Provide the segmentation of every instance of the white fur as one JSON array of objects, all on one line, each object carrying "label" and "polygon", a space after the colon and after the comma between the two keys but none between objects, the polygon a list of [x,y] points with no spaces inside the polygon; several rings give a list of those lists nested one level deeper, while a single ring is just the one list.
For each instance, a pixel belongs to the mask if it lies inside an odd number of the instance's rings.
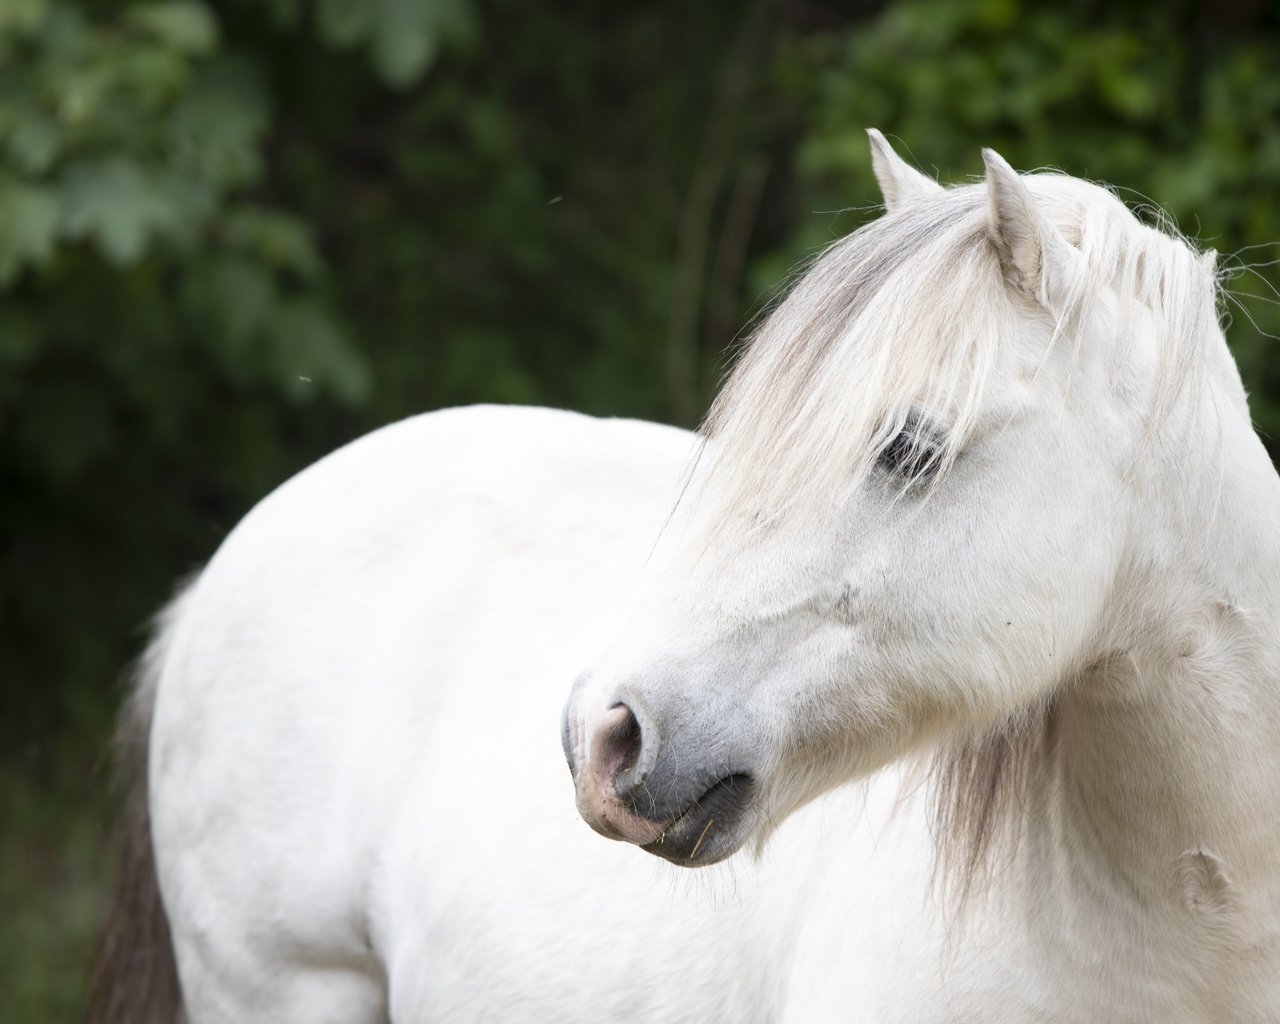
[{"label": "white fur", "polygon": [[[989,184],[916,196],[892,217],[936,216],[976,239],[965,266],[927,265],[956,245],[915,248],[846,324],[820,323],[833,345],[792,381],[784,355],[802,352],[806,310],[784,305],[735,380],[688,481],[695,437],[669,428],[534,410],[480,408],[427,415],[375,433],[316,464],[262,503],[228,539],[167,624],[150,755],[156,853],[191,1022],[664,1021],[1280,1021],[1280,637],[1280,485],[1251,429],[1242,390],[1214,318],[1211,274],[1182,242],[1139,227],[1108,193],[1065,177],[1020,178],[989,162]],[[642,710],[653,739],[680,769],[749,770],[758,784],[750,809],[724,836],[726,864],[689,873],[592,834],[578,817],[558,740],[563,696],[585,665],[567,716],[584,737],[619,698]],[[935,886],[926,788],[897,761],[1049,703],[1055,731],[986,884],[955,914]],[[951,450],[933,486],[902,492],[874,461],[910,408],[935,418]]]}]

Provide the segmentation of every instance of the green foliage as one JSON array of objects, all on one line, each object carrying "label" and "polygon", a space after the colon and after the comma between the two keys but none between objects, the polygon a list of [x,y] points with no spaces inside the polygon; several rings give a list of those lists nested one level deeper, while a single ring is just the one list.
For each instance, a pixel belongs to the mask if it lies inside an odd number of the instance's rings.
[{"label": "green foliage", "polygon": [[[9,286],[14,314],[26,300],[40,306],[48,283],[75,291],[111,268],[156,286],[155,305],[136,312],[120,306],[111,326],[128,336],[166,323],[175,356],[182,338],[202,343],[209,356],[242,368],[249,361],[276,387],[296,394],[298,377],[354,401],[367,389],[367,369],[322,295],[324,269],[305,223],[283,209],[243,201],[243,190],[263,177],[262,147],[272,112],[260,75],[244,56],[219,51],[219,27],[210,9],[195,0],[172,0],[127,7],[110,18],[96,19],[69,3],[30,2],[23,15],[0,27],[0,139],[6,140],[0,183],[0,286]],[[229,318],[211,314],[207,304],[233,275],[258,304]],[[47,355],[68,343],[47,333],[24,342],[22,351]],[[45,318],[30,316],[24,327],[39,334]],[[66,463],[63,450],[31,453]],[[109,375],[112,359],[106,352],[99,354]],[[141,317],[146,324],[129,324],[130,315]]]},{"label": "green foliage", "polygon": [[467,47],[474,43],[476,29],[469,0],[318,0],[307,6],[300,0],[270,0],[273,12],[280,25],[296,26],[309,6],[318,35],[327,43],[338,48],[367,47],[374,67],[384,82],[391,86],[402,87],[413,83],[430,67],[444,44]]}]

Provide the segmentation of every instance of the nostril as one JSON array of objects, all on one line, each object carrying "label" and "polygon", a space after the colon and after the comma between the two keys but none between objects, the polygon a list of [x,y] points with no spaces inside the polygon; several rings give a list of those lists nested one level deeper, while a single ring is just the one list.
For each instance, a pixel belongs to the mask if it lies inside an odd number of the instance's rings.
[{"label": "nostril", "polygon": [[589,729],[576,783],[580,810],[585,806],[584,816],[589,820],[607,820],[609,814],[657,819],[653,812],[653,797],[647,784],[656,765],[661,746],[660,730],[642,709],[633,712],[632,706],[618,702],[596,718]]},{"label": "nostril", "polygon": [[589,758],[598,766],[599,773],[604,779],[613,780],[620,774],[629,771],[638,761],[642,742],[641,727],[635,715],[627,705],[619,703],[608,710],[598,724]]}]

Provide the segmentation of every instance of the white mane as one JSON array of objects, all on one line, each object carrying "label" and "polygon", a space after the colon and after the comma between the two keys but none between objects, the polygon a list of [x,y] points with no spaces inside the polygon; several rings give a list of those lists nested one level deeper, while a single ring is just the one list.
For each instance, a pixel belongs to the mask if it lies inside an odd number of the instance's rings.
[{"label": "white mane", "polygon": [[[953,187],[872,222],[828,248],[759,328],[717,399],[702,429],[709,441],[707,485],[698,500],[714,506],[716,530],[772,521],[803,504],[828,503],[870,472],[881,452],[911,424],[913,411],[928,419],[939,478],[965,446],[975,425],[996,353],[1031,313],[1003,278],[999,260],[988,238],[988,200],[985,185]],[[1124,345],[1130,316],[1139,304],[1156,318],[1163,342],[1151,423],[1158,423],[1177,393],[1194,377],[1198,349],[1216,315],[1212,252],[1203,260],[1184,238],[1142,225],[1110,191],[1058,173],[1024,176],[1043,213],[1081,257],[1079,273],[1049,320],[1053,342],[1079,346],[1082,327],[1107,305],[1113,345]]]}]

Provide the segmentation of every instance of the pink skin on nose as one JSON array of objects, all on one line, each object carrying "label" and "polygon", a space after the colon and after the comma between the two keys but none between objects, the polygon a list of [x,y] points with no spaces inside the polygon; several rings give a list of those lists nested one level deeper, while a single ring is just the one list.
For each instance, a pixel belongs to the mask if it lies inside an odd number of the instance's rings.
[{"label": "pink skin on nose", "polygon": [[617,795],[612,781],[628,748],[618,740],[631,719],[631,712],[624,706],[618,706],[604,713],[589,733],[580,761],[576,787],[577,808],[586,822],[600,834],[640,845],[654,843],[662,836],[667,824],[638,817],[631,813]]}]

